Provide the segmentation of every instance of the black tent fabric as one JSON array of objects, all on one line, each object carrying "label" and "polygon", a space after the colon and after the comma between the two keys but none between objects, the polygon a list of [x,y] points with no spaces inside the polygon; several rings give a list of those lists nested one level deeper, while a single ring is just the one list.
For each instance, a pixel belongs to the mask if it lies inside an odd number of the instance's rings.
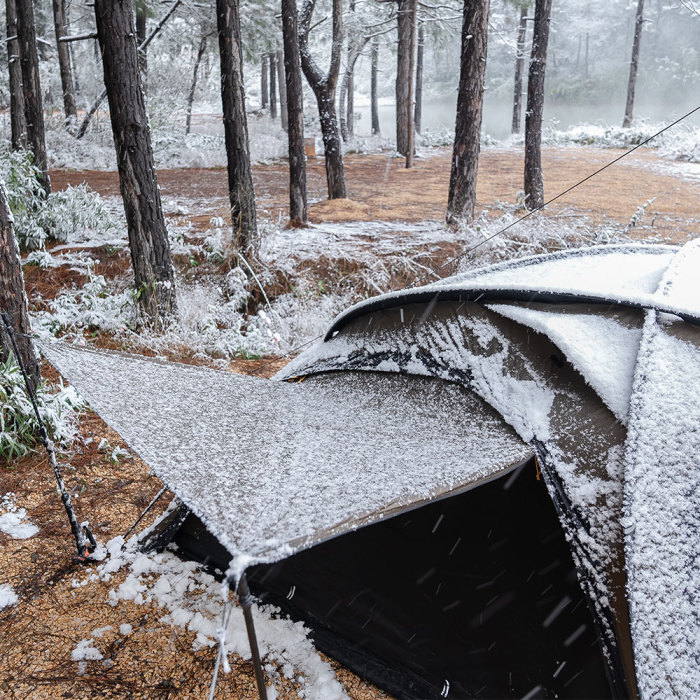
[{"label": "black tent fabric", "polygon": [[[315,546],[274,564],[254,566],[247,572],[251,589],[263,603],[270,603],[310,627],[315,646],[397,698],[604,698],[627,695],[619,684],[611,684],[593,616],[579,584],[569,548],[534,459],[503,476],[461,495],[450,497]],[[173,538],[181,555],[224,571],[230,556],[191,514]]]}]

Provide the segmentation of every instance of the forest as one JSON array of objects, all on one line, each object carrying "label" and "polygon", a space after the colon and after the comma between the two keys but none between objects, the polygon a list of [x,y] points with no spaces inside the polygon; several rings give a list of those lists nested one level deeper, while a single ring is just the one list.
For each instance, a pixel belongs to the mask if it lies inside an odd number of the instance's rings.
[{"label": "forest", "polygon": [[[700,4],[695,0],[171,0],[6,0],[2,9],[6,51],[0,53],[0,422],[0,689],[10,697],[205,696],[210,690],[222,605],[218,582],[206,569],[168,554],[145,555],[117,541],[164,486],[160,479],[39,352],[38,345],[55,341],[269,378],[321,338],[341,311],[377,295],[411,289],[496,263],[564,250],[612,245],[679,246],[698,238],[700,220]],[[380,698],[389,696],[314,648],[307,629],[262,605],[253,607],[270,697]],[[212,697],[253,698],[257,682],[243,633],[227,641],[231,669],[212,691]],[[67,523],[54,487],[53,460],[77,513],[72,534],[87,547],[80,522],[89,518],[97,543],[84,565],[70,563]],[[150,510],[147,523],[165,511],[172,494]]]}]

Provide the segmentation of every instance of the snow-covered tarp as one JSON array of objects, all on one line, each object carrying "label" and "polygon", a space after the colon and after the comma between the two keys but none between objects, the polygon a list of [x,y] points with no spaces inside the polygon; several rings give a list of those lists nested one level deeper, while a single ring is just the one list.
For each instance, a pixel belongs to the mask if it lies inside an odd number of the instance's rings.
[{"label": "snow-covered tarp", "polygon": [[301,383],[278,382],[209,369],[54,343],[41,343],[43,354],[204,523],[230,553],[246,562],[270,562],[321,541],[492,478],[529,458],[532,452],[494,411],[463,387],[439,380],[349,373],[308,379]]}]

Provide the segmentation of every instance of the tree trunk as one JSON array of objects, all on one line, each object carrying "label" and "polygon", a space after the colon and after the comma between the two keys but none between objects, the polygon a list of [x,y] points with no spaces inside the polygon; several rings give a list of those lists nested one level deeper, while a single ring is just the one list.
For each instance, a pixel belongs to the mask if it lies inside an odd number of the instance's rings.
[{"label": "tree trunk", "polygon": [[142,83],[145,91],[146,86],[148,65],[147,58],[147,50],[145,47],[141,48],[146,39],[147,19],[147,13],[146,0],[136,0],[136,35],[137,39],[139,68],[141,73]]},{"label": "tree trunk", "polygon": [[276,53],[270,53],[268,58],[269,66],[269,94],[270,116],[273,121],[277,119],[277,90],[276,79],[277,75],[276,58]]},{"label": "tree trunk", "polygon": [[16,9],[15,0],[6,0],[6,23],[7,37],[11,38],[7,42],[10,97],[11,127],[11,143],[13,151],[27,148],[27,131],[22,82],[22,71],[19,50]]},{"label": "tree trunk", "polygon": [[[30,336],[31,332],[28,315],[27,297],[25,292],[19,248],[14,234],[12,217],[4,184],[0,179],[0,311],[7,315],[14,332],[21,360],[35,388],[40,378],[40,365]],[[0,322],[0,361],[5,361],[12,348],[4,330],[4,325]]]},{"label": "tree trunk", "polygon": [[141,307],[155,328],[159,328],[175,310],[175,282],[168,239],[157,181],[141,79],[135,34],[133,5],[131,0],[95,0],[96,25],[101,52],[122,196],[127,223],[132,263],[134,268],[136,289]]},{"label": "tree trunk", "polygon": [[296,0],[281,0],[284,55],[285,81],[287,100],[289,165],[290,181],[290,225],[305,225],[307,221],[307,202],[306,159],[304,145],[303,97],[298,34],[298,21]]},{"label": "tree trunk", "polygon": [[77,118],[77,112],[69,43],[61,42],[60,38],[66,35],[66,23],[65,0],[52,0],[58,60],[63,94],[64,112],[67,125],[75,122]]},{"label": "tree trunk", "polygon": [[422,127],[422,95],[423,73],[424,49],[424,23],[420,21],[418,32],[417,56],[416,61],[415,94],[414,124],[415,132],[420,134]]},{"label": "tree trunk", "polygon": [[28,143],[33,153],[35,164],[39,170],[39,180],[47,195],[51,192],[51,187],[48,173],[45,143],[45,134],[41,86],[40,81],[32,0],[17,0],[16,5],[19,52],[21,65],[24,104]]},{"label": "tree trunk", "polygon": [[409,142],[413,128],[413,107],[412,102],[414,53],[417,0],[398,0],[398,9],[397,13],[398,31],[397,68],[395,93],[396,101],[396,128],[397,150],[402,156],[409,157]]},{"label": "tree trunk", "polygon": [[371,131],[372,135],[380,135],[380,128],[378,112],[378,83],[377,79],[378,65],[378,42],[375,38],[372,45],[371,62]]},{"label": "tree trunk", "polygon": [[288,131],[287,94],[284,65],[284,57],[283,50],[277,50],[276,59],[277,75],[280,103],[280,110],[281,124],[284,131]]},{"label": "tree trunk", "polygon": [[262,54],[261,61],[261,108],[266,109],[268,105],[269,94],[268,79],[269,72],[268,59],[268,54]]},{"label": "tree trunk", "polygon": [[[518,30],[516,51],[513,110],[512,125],[511,134],[516,134],[520,133],[522,113],[523,71],[524,67],[525,47],[526,31],[527,25],[526,8],[521,8]],[[579,49],[580,47],[580,36],[579,38]]]},{"label": "tree trunk", "polygon": [[532,210],[544,206],[544,193],[541,160],[541,133],[544,97],[545,75],[551,4],[551,0],[536,0],[531,54],[528,79],[525,137],[524,189],[526,197],[525,204],[528,209]]},{"label": "tree trunk", "polygon": [[[143,51],[145,52],[150,43],[160,31],[167,21],[174,13],[178,6],[181,4],[182,0],[174,0],[174,1],[164,16],[150,34],[138,47],[139,55]],[[93,103],[86,114],[76,134],[76,139],[81,139],[86,132],[91,119],[107,95],[107,91],[105,88]],[[96,58],[100,61],[99,42],[96,38],[96,47],[97,45]]]},{"label": "tree trunk", "polygon": [[623,121],[623,128],[627,128],[631,126],[633,115],[634,100],[638,65],[640,44],[643,25],[643,20],[644,0],[638,0],[636,15],[632,54],[630,66],[627,95],[625,113]]},{"label": "tree trunk", "polygon": [[192,111],[196,88],[200,63],[206,49],[207,37],[208,36],[204,35],[201,38],[197,54],[194,65],[192,82],[188,96],[186,119],[186,135],[190,134],[191,126],[191,121]]},{"label": "tree trunk", "polygon": [[485,70],[486,66],[489,0],[464,0],[462,35],[461,65],[455,133],[447,215],[447,223],[454,226],[461,220],[471,221],[474,216],[482,114]]},{"label": "tree trunk", "polygon": [[346,115],[347,129],[349,137],[354,136],[354,61],[353,63],[353,71],[349,73],[347,81],[346,94],[347,101],[346,110]]},{"label": "tree trunk", "polygon": [[347,197],[341,144],[335,106],[335,94],[339,72],[343,40],[342,9],[342,0],[333,0],[333,23],[330,70],[324,77],[311,57],[308,44],[308,37],[311,19],[315,5],[315,0],[305,0],[299,24],[299,38],[301,63],[303,71],[316,96],[324,145],[326,170],[329,199]]},{"label": "tree trunk", "polygon": [[235,248],[252,265],[257,259],[258,243],[255,198],[250,160],[247,120],[245,105],[243,67],[238,0],[217,0],[216,4],[221,74],[221,87],[225,140],[227,155],[228,182]]}]

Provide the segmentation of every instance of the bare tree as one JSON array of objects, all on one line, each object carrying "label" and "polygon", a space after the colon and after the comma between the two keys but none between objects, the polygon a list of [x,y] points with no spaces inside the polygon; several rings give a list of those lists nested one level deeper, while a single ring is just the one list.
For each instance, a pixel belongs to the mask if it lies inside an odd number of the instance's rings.
[{"label": "bare tree", "polygon": [[8,63],[10,95],[11,131],[11,143],[13,150],[19,150],[27,147],[27,131],[22,83],[22,71],[19,50],[16,9],[15,0],[6,0],[6,22]]},{"label": "bare tree", "polygon": [[193,76],[187,101],[186,124],[185,134],[189,134],[191,129],[191,119],[194,100],[197,85],[199,68],[202,58],[206,50],[207,39],[210,34],[203,34],[200,39],[199,47],[197,52],[193,69]]},{"label": "bare tree", "polygon": [[414,126],[416,133],[420,134],[422,126],[422,96],[423,74],[425,31],[424,22],[420,21],[418,29],[418,37],[416,61],[415,84],[415,97],[414,120]]},{"label": "bare tree", "polygon": [[634,101],[638,66],[640,45],[643,25],[644,0],[638,0],[636,12],[633,46],[630,66],[625,113],[622,126],[626,128],[630,127],[632,122],[633,116]]},{"label": "bare tree", "polygon": [[352,45],[348,47],[348,51],[346,68],[341,85],[339,97],[340,127],[343,140],[347,141],[349,137],[353,135],[354,131],[354,102],[352,97],[354,86],[354,67],[367,42],[367,38],[361,40],[352,42]]},{"label": "bare tree", "polygon": [[447,214],[447,224],[455,225],[462,219],[469,221],[473,219],[476,199],[476,189],[482,115],[485,70],[486,66],[489,0],[464,0],[462,32],[461,65],[458,95],[456,123]]},{"label": "bare tree", "polygon": [[[40,365],[30,336],[31,332],[19,249],[13,228],[13,219],[10,209],[4,183],[0,179],[0,312],[6,314],[13,329],[21,360],[28,374],[35,387],[40,378]],[[0,322],[0,360],[4,362],[7,358],[11,348],[4,336],[4,325]]]},{"label": "bare tree", "polygon": [[522,108],[523,78],[525,51],[525,45],[527,22],[527,11],[524,5],[520,10],[520,14],[516,46],[516,57],[515,68],[513,109],[512,126],[511,130],[514,135],[520,133]]},{"label": "bare tree", "polygon": [[376,37],[372,42],[371,65],[371,103],[370,107],[371,115],[371,131],[372,135],[380,135],[380,128],[378,112],[378,83],[377,79],[379,46]]},{"label": "bare tree", "polygon": [[17,33],[21,66],[23,94],[28,143],[33,153],[34,163],[39,171],[39,180],[47,195],[52,191],[48,172],[45,142],[45,132],[41,89],[37,51],[33,7],[32,0],[16,0],[17,20]]},{"label": "bare tree", "polygon": [[266,109],[268,105],[269,95],[269,88],[268,84],[269,68],[268,64],[269,56],[267,53],[263,53],[261,57],[261,101],[260,105],[262,109]]},{"label": "bare tree", "polygon": [[541,161],[541,133],[544,97],[545,75],[551,6],[551,0],[536,0],[531,54],[528,78],[528,84],[525,139],[524,188],[526,197],[525,204],[530,210],[544,206],[544,190]]},{"label": "bare tree", "polygon": [[277,78],[280,102],[280,110],[281,124],[284,131],[288,130],[287,97],[287,93],[285,77],[284,62],[284,53],[281,49],[276,52]]},{"label": "bare tree", "polygon": [[238,0],[217,0],[216,5],[221,75],[221,89],[225,140],[227,155],[228,184],[235,245],[237,251],[251,263],[257,260],[258,241],[254,190],[250,160],[248,130],[245,103],[239,10]]},{"label": "bare tree", "polygon": [[65,0],[53,0],[52,4],[53,8],[54,23],[58,60],[62,87],[64,110],[67,125],[75,123],[77,116],[77,109],[69,43],[60,41],[66,34],[66,17]]},{"label": "bare tree", "polygon": [[135,4],[136,16],[136,34],[139,58],[139,67],[141,72],[142,82],[145,88],[147,77],[148,68],[147,49],[145,46],[142,48],[147,36],[147,20],[148,10],[146,0],[136,0]]},{"label": "bare tree", "polygon": [[121,189],[127,223],[131,255],[137,293],[141,307],[155,328],[160,327],[175,310],[175,280],[153,157],[150,133],[142,88],[134,22],[134,8],[131,0],[95,0],[95,13],[98,37],[101,52]]},{"label": "bare tree", "polygon": [[286,94],[287,94],[289,171],[290,175],[290,225],[305,225],[307,221],[307,200],[306,161],[304,145],[303,97],[298,35],[298,21],[296,0],[281,0]]},{"label": "bare tree", "polygon": [[276,52],[270,52],[268,57],[269,69],[269,96],[270,116],[273,121],[277,119],[277,89],[276,80],[277,76],[276,57]]},{"label": "bare tree", "polygon": [[417,0],[398,0],[397,20],[398,26],[397,66],[396,81],[396,127],[397,151],[407,158],[407,167],[411,167],[408,162],[413,160],[413,104],[415,33],[416,26]]},{"label": "bare tree", "polygon": [[343,42],[342,0],[333,0],[331,59],[328,73],[323,75],[310,53],[308,42],[311,22],[316,0],[305,0],[299,20],[299,38],[301,65],[304,73],[316,97],[324,145],[326,173],[329,199],[346,198],[347,194],[341,145],[335,106],[335,96],[340,67]]}]

